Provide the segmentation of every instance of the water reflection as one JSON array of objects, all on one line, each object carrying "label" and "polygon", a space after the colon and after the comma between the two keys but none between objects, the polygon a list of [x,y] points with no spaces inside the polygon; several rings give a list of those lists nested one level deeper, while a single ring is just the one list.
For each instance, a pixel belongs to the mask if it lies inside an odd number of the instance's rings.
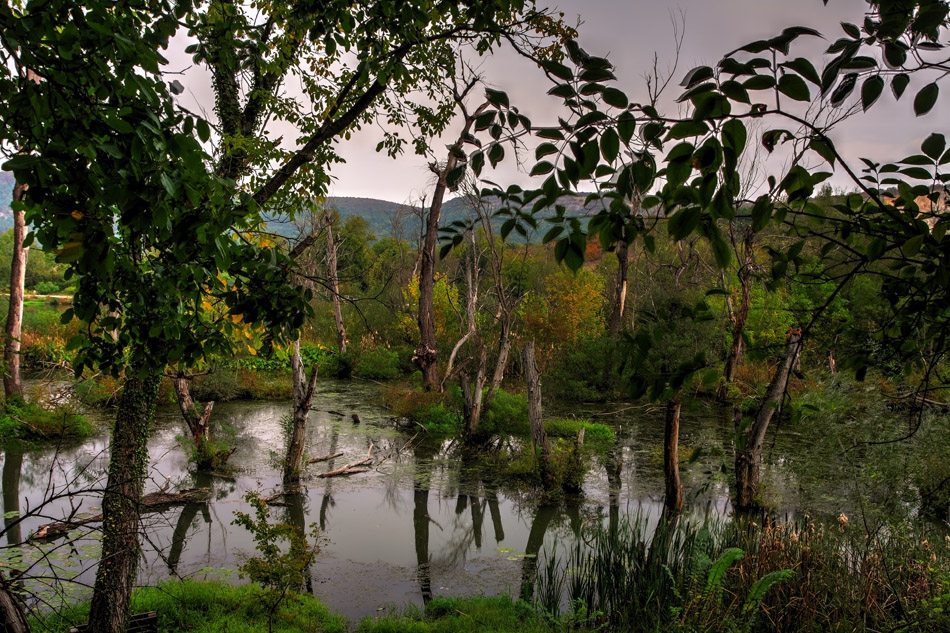
[{"label": "water reflection", "polygon": [[[582,496],[562,505],[537,507],[537,498],[519,491],[484,468],[477,457],[461,454],[452,442],[433,441],[422,434],[410,437],[392,428],[386,411],[372,404],[378,397],[372,384],[320,382],[308,430],[307,452],[311,457],[343,453],[340,457],[307,466],[301,491],[283,498],[285,506],[273,515],[307,534],[312,523],[319,525],[321,548],[304,587],[337,611],[356,619],[392,605],[425,604],[435,595],[510,592],[530,599],[539,553],[555,546],[566,547],[579,532],[603,521],[615,532],[624,514],[637,511],[652,521],[659,516],[663,488],[661,458],[662,423],[637,409],[610,418],[617,441],[604,456],[593,459]],[[165,485],[172,489],[206,486],[214,491],[210,504],[185,506],[150,516],[140,582],[149,584],[167,577],[237,578],[220,570],[235,570],[255,549],[250,533],[231,524],[235,511],[251,512],[243,497],[249,490],[269,495],[280,488],[280,461],[286,442],[280,419],[290,408],[290,403],[219,403],[214,414],[215,434],[238,448],[229,463],[237,469],[231,478],[193,473],[176,439],[184,430],[176,409],[160,410],[149,449],[152,465],[147,493]],[[105,430],[87,443],[58,452],[50,449],[3,455],[3,510],[38,506],[49,490],[96,488],[107,462]],[[681,432],[683,450],[696,450],[681,470],[690,505],[722,514],[728,512],[728,484],[722,467],[732,461],[728,443],[732,422],[730,417],[685,415]],[[44,514],[55,517],[96,510],[96,493],[52,503]],[[348,477],[317,478],[318,474],[364,457],[372,445],[374,460],[372,471]],[[80,542],[73,557],[82,574],[88,572],[95,558],[93,539]],[[7,529],[6,542],[17,543],[50,519],[30,517],[17,530]],[[360,591],[353,591],[351,578],[359,578]]]}]

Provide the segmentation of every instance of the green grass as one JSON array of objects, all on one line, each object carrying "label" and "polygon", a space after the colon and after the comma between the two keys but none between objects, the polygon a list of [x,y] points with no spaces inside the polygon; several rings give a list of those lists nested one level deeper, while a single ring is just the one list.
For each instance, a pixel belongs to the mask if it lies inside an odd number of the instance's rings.
[{"label": "green grass", "polygon": [[613,432],[608,425],[593,422],[585,418],[556,418],[545,420],[544,424],[547,434],[552,437],[575,438],[582,427],[585,432],[584,443],[598,450],[609,448],[615,438]]},{"label": "green grass", "polygon": [[[131,612],[136,613],[154,611],[158,613],[159,632],[224,633],[266,633],[268,629],[268,617],[263,598],[265,590],[255,585],[232,586],[223,583],[183,581],[164,583],[158,586],[139,589],[133,594]],[[292,633],[344,633],[347,629],[346,619],[332,613],[312,596],[302,595],[286,601],[278,609],[274,619],[274,631]],[[33,630],[54,633],[65,633],[71,626],[87,623],[89,604],[83,603],[58,614],[51,615],[33,623]]]},{"label": "green grass", "polygon": [[553,630],[551,621],[539,614],[533,606],[522,601],[514,601],[508,594],[492,597],[436,598],[431,601],[424,613],[414,610],[401,615],[362,620],[357,627],[358,633],[476,633],[487,632],[506,633],[549,633]]}]

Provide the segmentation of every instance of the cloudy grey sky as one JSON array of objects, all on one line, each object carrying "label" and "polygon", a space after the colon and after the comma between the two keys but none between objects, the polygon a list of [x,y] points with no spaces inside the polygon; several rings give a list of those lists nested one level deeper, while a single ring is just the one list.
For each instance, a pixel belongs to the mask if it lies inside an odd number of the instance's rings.
[{"label": "cloudy grey sky", "polygon": [[[655,53],[660,71],[666,72],[675,59],[673,20],[685,25],[685,33],[674,81],[667,94],[672,98],[680,90],[676,84],[688,70],[698,65],[713,65],[727,52],[749,42],[778,34],[783,28],[794,25],[813,27],[826,37],[792,50],[815,60],[820,72],[820,53],[828,43],[841,36],[840,21],[861,22],[866,3],[861,0],[830,0],[827,7],[819,0],[557,0],[551,4],[563,11],[568,22],[581,18],[580,43],[591,54],[608,56],[617,68],[619,85],[635,101],[645,99],[645,74],[651,70]],[[333,166],[330,195],[374,197],[403,202],[416,198],[430,187],[430,178],[424,158],[408,154],[395,161],[374,151],[380,135],[376,129],[365,129],[339,147],[347,163]],[[888,89],[872,110],[844,122],[833,135],[840,150],[851,159],[861,156],[879,160],[896,160],[912,152],[929,132],[937,131],[948,107],[939,105],[926,117],[914,118],[911,107],[914,83],[902,101],[896,104]],[[544,96],[550,85],[534,65],[510,53],[498,52],[482,64],[487,82],[509,92],[513,102],[538,125],[552,120],[557,111],[555,99]],[[502,183],[527,180],[510,165],[496,174],[486,169],[487,177]],[[837,186],[847,186],[847,179],[837,174],[831,182]],[[773,172],[782,166],[768,165]],[[667,111],[676,112],[671,104]]]}]

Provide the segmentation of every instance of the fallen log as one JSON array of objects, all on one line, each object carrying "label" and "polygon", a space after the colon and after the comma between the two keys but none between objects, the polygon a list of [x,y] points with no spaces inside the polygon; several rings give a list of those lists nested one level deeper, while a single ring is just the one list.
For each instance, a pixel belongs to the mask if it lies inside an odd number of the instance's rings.
[{"label": "fallen log", "polygon": [[313,458],[307,461],[308,464],[310,464],[327,461],[343,455],[345,453],[341,451],[333,454],[330,454],[320,457]]},{"label": "fallen log", "polygon": [[[206,503],[210,500],[211,494],[210,490],[206,488],[184,489],[178,493],[156,492],[145,495],[141,501],[141,512],[156,511],[167,506],[182,505],[197,503]],[[88,524],[101,522],[104,516],[100,513],[92,516],[77,518],[72,518],[64,521],[45,524],[30,536],[29,540],[44,540],[53,539],[66,534],[71,530]]]},{"label": "fallen log", "polygon": [[371,469],[361,469],[356,467],[364,465],[372,461],[372,451],[375,446],[371,443],[367,453],[367,456],[361,460],[349,463],[340,468],[317,475],[320,478],[326,478],[336,476],[355,474],[366,472]]}]

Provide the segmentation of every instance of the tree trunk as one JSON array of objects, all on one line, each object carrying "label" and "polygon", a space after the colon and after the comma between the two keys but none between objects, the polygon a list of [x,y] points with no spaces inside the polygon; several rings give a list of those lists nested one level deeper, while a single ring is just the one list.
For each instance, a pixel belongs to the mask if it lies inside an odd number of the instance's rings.
[{"label": "tree trunk", "polygon": [[667,520],[674,519],[683,509],[683,487],[680,479],[678,443],[682,397],[683,391],[681,387],[672,399],[667,402],[664,435],[664,472],[665,488],[664,515]]},{"label": "tree trunk", "polygon": [[745,232],[744,243],[744,262],[738,273],[741,292],[739,308],[732,314],[732,343],[726,359],[723,374],[723,383],[720,388],[718,396],[721,400],[725,398],[729,385],[733,382],[736,369],[741,359],[743,348],[743,335],[749,312],[751,299],[751,289],[753,278],[754,266],[753,251],[755,234],[750,228]]},{"label": "tree trunk", "polygon": [[511,318],[506,316],[502,326],[502,330],[499,340],[497,357],[486,400],[490,402],[494,395],[501,387],[507,367],[511,349],[510,328],[508,321]]},{"label": "tree trunk", "polygon": [[344,356],[347,351],[347,338],[342,314],[337,263],[337,246],[333,238],[332,225],[332,215],[329,207],[324,208],[324,220],[327,243],[327,253],[326,258],[330,287],[332,294],[332,300],[339,353]]},{"label": "tree trunk", "polygon": [[180,410],[192,435],[194,443],[197,447],[203,442],[210,441],[210,430],[209,419],[214,405],[213,401],[206,403],[202,414],[198,414],[196,406],[190,394],[188,379],[180,373],[174,379],[174,386]]},{"label": "tree trunk", "polygon": [[735,465],[736,484],[735,497],[735,507],[737,511],[746,511],[756,507],[763,445],[769,424],[775,412],[780,409],[792,370],[796,365],[801,352],[802,344],[801,330],[792,329],[788,337],[785,353],[778,366],[754,421],[744,436],[745,443],[737,453]]},{"label": "tree trunk", "polygon": [[608,331],[611,340],[616,340],[622,328],[625,312],[627,294],[629,263],[628,259],[629,253],[629,246],[627,241],[621,239],[616,246],[616,255],[618,262],[617,282],[613,294],[613,305],[609,322]]},{"label": "tree trunk", "polygon": [[[4,352],[5,371],[3,379],[6,398],[22,398],[23,393],[20,360],[25,277],[29,249],[22,246],[26,236],[25,211],[14,206],[13,216],[14,223],[13,232],[13,254],[11,262],[11,272],[8,313],[5,331]],[[26,185],[17,183],[13,191],[13,203],[24,201],[26,194]]]},{"label": "tree trunk", "polygon": [[466,373],[461,374],[460,379],[463,401],[463,420],[467,435],[472,437],[479,423],[483,406],[483,393],[487,370],[487,353],[485,347],[478,341],[479,356],[474,379],[470,380]]},{"label": "tree trunk", "polygon": [[14,592],[11,584],[0,571],[0,630],[4,633],[30,633],[31,629],[22,602]]},{"label": "tree trunk", "polygon": [[308,382],[300,350],[299,338],[294,344],[294,350],[291,361],[293,389],[293,411],[292,434],[285,463],[284,478],[284,484],[291,484],[299,482],[303,467],[303,457],[306,435],[306,427],[317,378],[317,367],[313,366]]},{"label": "tree trunk", "polygon": [[139,537],[140,517],[140,504],[148,462],[147,444],[157,399],[161,373],[153,371],[141,378],[137,368],[129,367],[118,403],[111,442],[108,481],[102,502],[102,552],[96,575],[89,620],[90,630],[100,633],[124,633],[127,624],[130,595],[135,581],[140,549]]},{"label": "tree trunk", "polygon": [[524,352],[525,375],[527,386],[528,408],[528,414],[534,448],[539,454],[540,464],[540,472],[543,486],[547,489],[551,487],[549,463],[549,448],[545,430],[543,424],[543,419],[541,401],[541,393],[540,374],[537,366],[534,340],[532,339],[526,344]]}]

